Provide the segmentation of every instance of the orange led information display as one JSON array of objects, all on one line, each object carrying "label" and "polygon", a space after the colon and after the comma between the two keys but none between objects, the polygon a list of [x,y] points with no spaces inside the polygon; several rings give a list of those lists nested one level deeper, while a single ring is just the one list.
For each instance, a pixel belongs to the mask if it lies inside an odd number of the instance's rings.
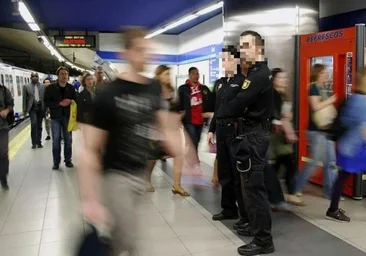
[{"label": "orange led information display", "polygon": [[55,36],[54,38],[56,47],[61,48],[94,48],[95,46],[95,36]]}]

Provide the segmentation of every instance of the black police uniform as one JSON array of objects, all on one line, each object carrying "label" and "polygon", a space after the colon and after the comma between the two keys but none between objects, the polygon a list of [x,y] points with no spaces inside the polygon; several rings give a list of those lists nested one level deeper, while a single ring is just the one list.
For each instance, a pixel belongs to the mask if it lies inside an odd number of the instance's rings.
[{"label": "black police uniform", "polygon": [[216,81],[214,91],[216,95],[214,104],[215,108],[214,116],[210,125],[209,132],[216,133],[217,148],[218,174],[219,182],[222,188],[221,202],[222,212],[213,216],[213,220],[238,219],[238,206],[239,208],[240,220],[236,225],[248,223],[249,221],[246,211],[241,191],[240,178],[239,173],[234,169],[235,162],[232,158],[230,152],[230,144],[235,135],[235,120],[229,111],[228,102],[234,98],[240,91],[240,88],[244,81],[245,77],[242,75],[236,75],[230,78],[224,77]]},{"label": "black police uniform", "polygon": [[[265,62],[258,62],[248,70],[247,78],[240,87],[240,92],[228,104],[230,113],[237,118],[238,122],[237,127],[237,133],[244,136],[237,137],[241,142],[236,150],[233,150],[233,141],[231,146],[232,148],[233,158],[237,159],[237,164],[248,167],[245,172],[240,172],[243,196],[250,222],[250,234],[254,235],[253,241],[249,244],[238,248],[239,254],[246,255],[254,255],[274,252],[274,247],[271,232],[271,219],[267,191],[264,182],[264,172],[266,165],[266,155],[270,141],[270,126],[269,119],[273,112],[273,90],[271,74],[270,70]],[[240,167],[241,171],[245,169]],[[237,152],[241,153],[235,155]]]}]

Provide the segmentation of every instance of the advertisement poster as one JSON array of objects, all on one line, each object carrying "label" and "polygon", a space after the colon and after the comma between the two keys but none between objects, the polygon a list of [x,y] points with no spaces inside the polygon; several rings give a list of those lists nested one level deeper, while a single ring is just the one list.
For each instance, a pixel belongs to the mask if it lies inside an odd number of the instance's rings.
[{"label": "advertisement poster", "polygon": [[352,52],[348,52],[346,56],[346,97],[350,96],[352,93],[352,59],[353,55]]},{"label": "advertisement poster", "polygon": [[316,57],[312,58],[311,62],[311,66],[315,65],[316,64],[321,64],[326,66],[329,76],[327,85],[325,86],[328,97],[332,96],[334,94],[333,89],[333,68],[334,64],[333,60],[333,56],[319,56],[321,57]]},{"label": "advertisement poster", "polygon": [[209,60],[209,84],[211,89],[214,83],[219,77],[220,73],[219,72],[219,58],[217,57],[214,58]]}]

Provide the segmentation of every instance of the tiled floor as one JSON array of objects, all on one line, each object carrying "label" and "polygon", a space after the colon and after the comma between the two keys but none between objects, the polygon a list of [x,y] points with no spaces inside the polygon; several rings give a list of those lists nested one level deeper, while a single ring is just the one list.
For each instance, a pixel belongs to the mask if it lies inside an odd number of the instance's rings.
[{"label": "tiled floor", "polygon": [[[0,256],[72,256],[78,241],[84,230],[84,222],[78,214],[79,200],[77,176],[74,169],[67,169],[57,172],[51,170],[52,159],[50,142],[45,143],[45,148],[38,150],[31,150],[28,141],[11,161],[10,190],[7,194],[0,191]],[[144,234],[140,239],[140,256],[165,256],[180,256],[189,255],[200,256],[237,255],[236,247],[243,244],[243,240],[230,230],[232,222],[215,222],[211,220],[212,213],[219,211],[220,190],[212,187],[209,181],[212,172],[213,156],[202,152],[204,177],[184,177],[184,185],[192,193],[192,197],[184,198],[171,194],[171,162],[157,167],[153,175],[153,181],[156,191],[149,194],[145,203],[139,210],[140,223],[146,227]],[[304,196],[309,206],[302,209],[297,214],[274,214],[273,229],[277,251],[275,255],[366,255],[366,233],[365,202],[345,201],[343,206],[355,220],[349,224],[339,224],[324,220],[323,216],[328,202],[316,197]],[[74,146],[74,156],[78,155],[78,147]],[[78,136],[74,136],[74,145],[78,144]],[[77,166],[77,156],[75,162]],[[359,250],[355,246],[363,249]]]}]

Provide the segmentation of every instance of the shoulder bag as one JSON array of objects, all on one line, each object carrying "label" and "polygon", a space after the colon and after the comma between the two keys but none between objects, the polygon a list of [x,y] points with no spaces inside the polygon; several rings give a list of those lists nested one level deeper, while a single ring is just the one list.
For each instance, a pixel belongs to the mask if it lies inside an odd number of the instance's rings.
[{"label": "shoulder bag", "polygon": [[[337,111],[334,105],[331,104],[319,110],[313,112],[312,117],[312,119],[315,124],[319,130],[326,130],[330,128],[333,122],[337,116]],[[324,89],[323,88],[319,89],[320,91],[321,100],[323,101],[327,99],[328,98]]]}]

